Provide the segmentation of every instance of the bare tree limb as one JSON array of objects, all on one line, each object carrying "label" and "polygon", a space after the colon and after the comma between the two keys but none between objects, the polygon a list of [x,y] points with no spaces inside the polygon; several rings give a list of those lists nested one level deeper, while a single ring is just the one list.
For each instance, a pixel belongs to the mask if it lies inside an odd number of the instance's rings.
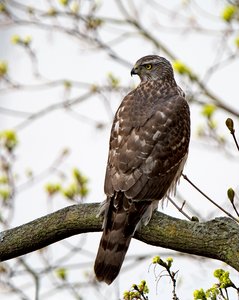
[{"label": "bare tree limb", "polygon": [[[156,211],[148,226],[142,227],[141,231],[135,234],[135,238],[148,244],[171,249],[182,252],[220,260],[226,263],[238,271],[239,271],[239,227],[237,223],[229,218],[223,217],[218,218],[205,222],[192,222],[178,219]],[[95,203],[90,204],[83,204],[70,206],[40,218],[18,227],[0,233],[0,262],[23,255],[74,235],[89,232],[96,232],[101,231],[102,218],[95,218],[98,211],[99,205]]]}]

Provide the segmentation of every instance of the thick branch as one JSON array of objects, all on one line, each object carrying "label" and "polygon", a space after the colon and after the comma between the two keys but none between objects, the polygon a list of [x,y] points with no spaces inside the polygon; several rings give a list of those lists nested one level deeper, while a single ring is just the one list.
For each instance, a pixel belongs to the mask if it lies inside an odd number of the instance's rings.
[{"label": "thick branch", "polygon": [[[136,233],[135,238],[146,243],[183,252],[220,260],[228,264],[239,271],[239,227],[237,223],[228,218],[218,218],[204,223],[196,222],[191,222],[174,218],[159,212],[156,212],[147,227],[143,226],[140,232]],[[67,207],[56,212],[45,216],[23,225],[0,233],[0,261],[4,261],[34,251],[68,237],[81,233],[101,231],[102,218],[96,218],[99,206],[98,204],[81,204]]]}]

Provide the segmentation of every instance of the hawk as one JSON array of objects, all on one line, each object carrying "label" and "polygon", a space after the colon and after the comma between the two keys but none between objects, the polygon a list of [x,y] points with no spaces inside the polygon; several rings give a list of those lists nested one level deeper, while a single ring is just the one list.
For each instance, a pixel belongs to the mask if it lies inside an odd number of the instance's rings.
[{"label": "hawk", "polygon": [[184,93],[176,83],[172,67],[169,61],[162,57],[154,55],[148,55],[138,60],[131,71],[131,75],[138,75],[141,80],[140,84],[124,98],[115,115],[110,137],[108,161],[106,171],[104,188],[107,198],[100,211],[104,214],[103,232],[94,266],[96,278],[109,284],[117,277],[121,267],[132,237],[141,223],[147,225],[152,215],[153,211],[157,208],[159,200],[164,199],[170,192],[175,191],[176,185],[181,175],[187,157],[190,137],[190,112]]}]

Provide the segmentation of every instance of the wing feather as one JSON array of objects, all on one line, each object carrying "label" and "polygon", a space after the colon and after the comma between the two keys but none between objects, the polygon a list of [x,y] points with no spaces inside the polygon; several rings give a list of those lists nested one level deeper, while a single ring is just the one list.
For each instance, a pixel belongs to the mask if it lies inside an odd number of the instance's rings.
[{"label": "wing feather", "polygon": [[[116,191],[124,191],[126,196],[133,199],[137,197],[138,200],[147,198],[153,200],[160,199],[164,194],[176,175],[180,164],[187,154],[188,148],[188,143],[190,132],[189,118],[181,117],[189,114],[188,106],[184,98],[176,93],[170,96],[164,97],[160,94],[152,94],[145,99],[146,95],[142,91],[142,84],[140,96],[134,91],[125,97],[116,114],[111,133],[110,148],[105,183],[105,193],[110,196]],[[153,102],[154,111],[149,104]],[[166,174],[168,179],[165,179]]]}]

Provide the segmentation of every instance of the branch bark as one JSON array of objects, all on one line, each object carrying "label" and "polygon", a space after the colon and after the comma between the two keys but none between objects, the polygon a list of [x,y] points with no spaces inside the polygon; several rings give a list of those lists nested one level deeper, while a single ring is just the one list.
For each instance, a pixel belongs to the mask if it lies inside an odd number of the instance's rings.
[{"label": "branch bark", "polygon": [[[157,211],[148,225],[142,227],[140,231],[135,234],[135,238],[148,244],[187,253],[220,260],[226,263],[238,271],[239,271],[239,225],[234,221],[229,218],[224,217],[216,218],[207,222],[192,222],[179,219],[169,216]],[[4,261],[10,259],[26,254],[76,234],[101,231],[102,218],[95,218],[99,208],[99,204],[93,203],[91,204],[83,204],[70,206],[20,226],[0,233],[0,261]]]}]

